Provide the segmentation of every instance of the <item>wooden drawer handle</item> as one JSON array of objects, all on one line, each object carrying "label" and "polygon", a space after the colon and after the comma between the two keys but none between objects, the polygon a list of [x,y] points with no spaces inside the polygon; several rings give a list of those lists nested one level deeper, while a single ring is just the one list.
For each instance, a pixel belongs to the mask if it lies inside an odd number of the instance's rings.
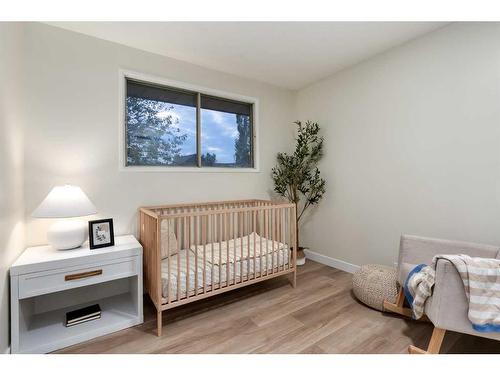
[{"label": "wooden drawer handle", "polygon": [[66,275],[65,277],[65,281],[77,280],[79,279],[86,278],[94,276],[102,275],[103,272],[101,268],[100,270],[89,271],[76,274]]}]

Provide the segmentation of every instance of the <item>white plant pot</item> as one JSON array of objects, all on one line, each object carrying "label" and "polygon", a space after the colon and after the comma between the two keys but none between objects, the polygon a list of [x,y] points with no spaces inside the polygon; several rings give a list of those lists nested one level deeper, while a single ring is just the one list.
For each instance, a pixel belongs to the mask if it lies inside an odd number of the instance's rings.
[{"label": "white plant pot", "polygon": [[[301,266],[305,264],[306,260],[306,257],[304,252],[303,254],[305,255],[302,257],[297,256],[296,263],[297,266]],[[308,250],[308,248],[304,247],[301,249],[303,253],[304,251],[304,250]],[[299,251],[300,253],[300,250]]]},{"label": "white plant pot", "polygon": [[301,266],[305,264],[306,259],[305,257],[303,258],[297,258],[296,264],[297,266]]}]

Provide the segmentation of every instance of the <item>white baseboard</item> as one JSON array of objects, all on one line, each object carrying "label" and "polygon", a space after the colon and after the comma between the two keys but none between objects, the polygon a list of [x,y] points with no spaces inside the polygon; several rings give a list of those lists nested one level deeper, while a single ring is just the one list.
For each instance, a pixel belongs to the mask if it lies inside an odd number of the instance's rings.
[{"label": "white baseboard", "polygon": [[349,273],[353,273],[357,271],[360,267],[360,266],[353,264],[337,259],[333,258],[314,252],[310,250],[304,250],[307,258],[317,262]]}]

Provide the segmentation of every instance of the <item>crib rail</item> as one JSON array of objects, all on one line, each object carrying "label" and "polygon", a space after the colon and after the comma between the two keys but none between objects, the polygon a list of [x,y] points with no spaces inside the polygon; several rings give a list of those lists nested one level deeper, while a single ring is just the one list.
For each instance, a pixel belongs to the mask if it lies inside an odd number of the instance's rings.
[{"label": "crib rail", "polygon": [[287,274],[292,274],[294,285],[296,274],[296,248],[295,227],[296,209],[294,204],[286,203],[275,203],[263,200],[246,200],[145,207],[140,209],[139,218],[139,236],[144,248],[144,264],[145,286],[157,309],[164,310],[267,279]]},{"label": "crib rail", "polygon": [[161,236],[160,222],[157,215],[153,211],[140,209],[139,214],[139,227],[138,229],[140,242],[143,247],[143,278],[144,286],[158,310],[161,306]]}]

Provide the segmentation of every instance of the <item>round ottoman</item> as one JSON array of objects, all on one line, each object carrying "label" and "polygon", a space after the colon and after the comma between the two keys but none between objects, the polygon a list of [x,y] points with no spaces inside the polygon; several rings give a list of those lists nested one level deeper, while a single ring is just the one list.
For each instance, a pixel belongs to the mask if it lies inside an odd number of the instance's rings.
[{"label": "round ottoman", "polygon": [[398,292],[397,277],[395,268],[381,265],[370,264],[364,265],[353,275],[353,293],[361,302],[377,310],[383,311],[383,301],[386,300],[395,303]]}]

